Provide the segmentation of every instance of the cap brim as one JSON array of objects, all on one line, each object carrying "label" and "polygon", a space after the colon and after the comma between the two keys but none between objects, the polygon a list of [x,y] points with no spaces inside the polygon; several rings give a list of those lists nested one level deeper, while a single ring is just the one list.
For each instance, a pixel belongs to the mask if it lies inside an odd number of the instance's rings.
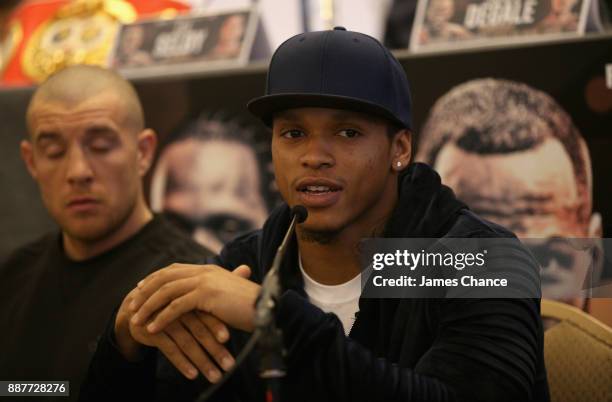
[{"label": "cap brim", "polygon": [[318,107],[347,110],[369,114],[373,114],[391,121],[403,127],[409,128],[408,124],[397,119],[392,112],[381,106],[356,98],[332,95],[293,93],[284,93],[280,94],[268,95],[253,99],[247,105],[247,109],[254,115],[259,118],[269,127],[271,127],[274,114],[286,110],[304,107]]}]

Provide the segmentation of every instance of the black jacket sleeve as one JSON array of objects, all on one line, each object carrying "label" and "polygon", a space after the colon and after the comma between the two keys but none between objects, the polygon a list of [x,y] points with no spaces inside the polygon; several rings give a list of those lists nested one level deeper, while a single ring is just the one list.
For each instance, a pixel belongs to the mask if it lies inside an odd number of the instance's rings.
[{"label": "black jacket sleeve", "polygon": [[[210,385],[201,374],[194,380],[188,380],[155,348],[143,346],[144,352],[141,360],[134,362],[127,361],[120,352],[115,340],[114,331],[115,313],[112,317],[100,341],[90,364],[87,376],[81,387],[79,401],[86,402],[106,402],[116,400],[170,402],[192,402]],[[211,402],[225,401],[226,402],[235,401],[234,388],[231,383],[222,387],[212,398]]]},{"label": "black jacket sleeve", "polygon": [[99,342],[95,353],[90,364],[87,376],[81,387],[79,400],[91,402],[115,400],[153,400],[156,363],[156,353],[154,348],[145,347],[143,358],[137,362],[131,362],[125,359],[120,352],[115,340],[114,333],[115,312],[109,321],[108,325]]},{"label": "black jacket sleeve", "polygon": [[279,303],[278,324],[283,329],[289,369],[286,391],[293,400],[301,400],[300,393],[309,392],[309,400],[360,401],[484,401],[504,401],[531,400],[530,391],[533,387],[537,345],[537,333],[523,313],[532,310],[535,314],[536,300],[450,300],[435,304],[445,318],[440,322],[440,331],[432,346],[414,368],[403,368],[385,359],[376,357],[374,353],[357,342],[345,336],[340,321],[332,314],[325,314],[291,289],[283,295]]}]

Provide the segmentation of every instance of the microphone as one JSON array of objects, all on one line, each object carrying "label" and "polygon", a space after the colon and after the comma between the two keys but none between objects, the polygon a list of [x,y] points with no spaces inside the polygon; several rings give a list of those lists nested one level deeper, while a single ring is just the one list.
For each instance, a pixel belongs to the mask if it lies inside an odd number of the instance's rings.
[{"label": "microphone", "polygon": [[292,215],[294,216],[297,221],[297,223],[302,223],[306,220],[308,216],[308,212],[306,208],[301,205],[297,205],[292,208]]},{"label": "microphone", "polygon": [[286,250],[287,244],[294,231],[297,224],[303,222],[307,219],[308,213],[307,209],[301,205],[296,205],[291,209],[292,218],[291,222],[283,240],[277,250],[271,267],[263,280],[260,295],[256,304],[256,311],[254,324],[256,328],[263,328],[270,324],[272,317],[272,312],[275,306],[276,300],[279,296],[280,292],[279,270]]}]

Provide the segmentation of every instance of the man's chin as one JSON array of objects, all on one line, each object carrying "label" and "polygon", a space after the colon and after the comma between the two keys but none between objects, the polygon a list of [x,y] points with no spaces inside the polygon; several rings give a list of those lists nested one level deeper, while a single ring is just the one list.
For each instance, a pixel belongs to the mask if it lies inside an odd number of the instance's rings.
[{"label": "man's chin", "polygon": [[300,230],[304,230],[312,232],[339,232],[343,226],[337,221],[337,214],[323,214],[315,212],[308,210],[308,216],[305,222],[299,225]]},{"label": "man's chin", "polygon": [[110,224],[107,220],[90,216],[85,219],[70,219],[69,222],[65,222],[64,224],[60,223],[60,227],[65,234],[74,239],[83,242],[93,242],[98,241],[106,237],[111,230]]},{"label": "man's chin", "polygon": [[310,214],[306,221],[300,225],[298,233],[299,233],[299,238],[303,241],[314,242],[322,244],[331,244],[341,231],[340,227],[329,222],[323,222]]},{"label": "man's chin", "polygon": [[329,244],[333,243],[337,236],[339,232],[335,231],[317,231],[303,230],[299,232],[299,237],[301,241],[323,244]]}]

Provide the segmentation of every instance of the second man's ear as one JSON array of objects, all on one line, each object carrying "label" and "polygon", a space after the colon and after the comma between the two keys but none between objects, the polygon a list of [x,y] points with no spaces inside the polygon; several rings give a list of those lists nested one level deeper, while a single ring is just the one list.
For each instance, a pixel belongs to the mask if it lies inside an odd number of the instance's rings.
[{"label": "second man's ear", "polygon": [[151,129],[145,129],[138,134],[137,141],[139,164],[139,172],[141,176],[144,176],[148,171],[152,164],[156,149],[157,145],[157,136],[155,132]]},{"label": "second man's ear", "polygon": [[33,148],[32,143],[28,140],[22,140],[20,144],[20,150],[21,156],[25,164],[28,171],[35,181],[37,178],[37,174],[33,154]]}]

